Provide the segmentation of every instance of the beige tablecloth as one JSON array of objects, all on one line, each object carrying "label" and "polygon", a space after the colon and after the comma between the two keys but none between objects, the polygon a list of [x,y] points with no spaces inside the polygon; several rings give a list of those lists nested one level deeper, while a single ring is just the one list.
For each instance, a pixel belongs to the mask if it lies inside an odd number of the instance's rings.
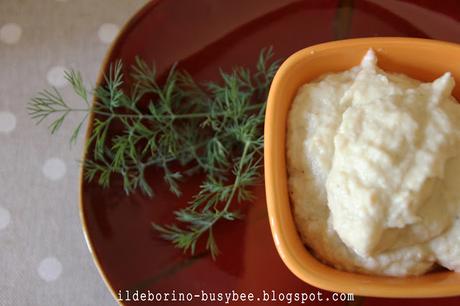
[{"label": "beige tablecloth", "polygon": [[76,100],[70,89],[63,80],[63,70],[71,67],[79,69],[87,81],[94,84],[103,56],[120,28],[147,0],[0,0],[0,305],[116,305],[98,273],[85,244],[78,213],[78,161],[82,150],[82,137],[75,147],[69,148],[70,131],[79,118],[74,118],[64,125],[58,135],[50,136],[44,125],[36,127],[28,117],[26,107],[28,100],[38,91],[51,85],[61,88],[66,98],[71,101]]}]

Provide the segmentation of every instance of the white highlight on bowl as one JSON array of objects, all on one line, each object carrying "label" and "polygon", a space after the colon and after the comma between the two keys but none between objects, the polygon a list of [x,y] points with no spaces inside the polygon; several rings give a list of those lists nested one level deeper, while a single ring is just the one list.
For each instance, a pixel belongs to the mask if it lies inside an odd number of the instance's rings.
[{"label": "white highlight on bowl", "polygon": [[63,160],[62,160],[58,158],[49,158],[44,164],[42,170],[44,176],[51,180],[55,181],[60,179],[65,175],[66,171],[66,166]]},{"label": "white highlight on bowl", "polygon": [[54,281],[59,278],[63,270],[63,267],[60,261],[55,257],[47,257],[41,261],[38,267],[37,271],[41,279],[46,280],[44,281],[50,282]]},{"label": "white highlight on bowl", "polygon": [[18,24],[14,23],[7,23],[0,28],[0,41],[6,44],[12,45],[18,43],[22,35],[22,29]]},{"label": "white highlight on bowl", "polygon": [[280,243],[278,235],[275,233],[273,235],[275,245],[278,246],[280,245]]},{"label": "white highlight on bowl", "polygon": [[99,27],[98,32],[98,36],[101,42],[106,43],[104,44],[109,44],[115,39],[119,32],[119,26],[115,24],[109,23],[104,23]]},{"label": "white highlight on bowl", "polygon": [[274,217],[270,217],[269,219],[271,227],[272,226],[276,225],[275,224],[275,220]]},{"label": "white highlight on bowl", "polygon": [[14,130],[16,126],[16,116],[10,112],[0,112],[0,133],[8,133]]}]

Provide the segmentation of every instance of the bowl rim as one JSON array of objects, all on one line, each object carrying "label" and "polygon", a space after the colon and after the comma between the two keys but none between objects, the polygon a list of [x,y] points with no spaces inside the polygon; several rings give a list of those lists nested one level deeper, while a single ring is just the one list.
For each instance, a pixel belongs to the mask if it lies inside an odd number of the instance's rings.
[{"label": "bowl rim", "polygon": [[[89,231],[87,217],[85,212],[84,189],[85,184],[84,173],[84,163],[81,163],[79,170],[79,203],[78,207],[80,220],[83,234],[88,250],[103,282],[117,304],[123,306],[124,304],[115,290],[115,288],[102,265],[102,261],[97,252]],[[146,14],[153,8],[160,3],[161,0],[152,0],[142,5],[129,16],[114,39],[110,44],[103,58],[97,75],[96,86],[98,86],[104,82],[104,76],[110,65],[110,60],[114,51],[131,28]],[[86,143],[89,139],[94,122],[94,113],[91,113],[87,119],[87,124],[83,142]],[[84,161],[89,153],[89,148],[85,145],[81,154],[82,158]],[[91,101],[91,106],[96,102],[94,96]]]},{"label": "bowl rim", "polygon": [[[414,298],[419,297],[443,297],[460,295],[460,284],[447,284],[441,287],[437,286],[432,287],[427,284],[423,286],[412,286],[408,288],[402,286],[402,282],[412,278],[420,279],[425,276],[402,278],[366,275],[357,273],[341,271],[324,264],[310,254],[304,246],[303,249],[305,254],[300,254],[286,237],[286,231],[280,218],[294,223],[293,217],[290,206],[290,201],[287,192],[282,191],[281,197],[278,192],[281,183],[283,188],[287,191],[287,173],[285,156],[285,144],[281,143],[282,150],[280,150],[280,140],[275,135],[275,129],[281,130],[285,134],[286,126],[280,127],[276,120],[279,112],[276,106],[277,93],[280,89],[280,81],[291,72],[291,68],[306,58],[331,49],[363,47],[371,48],[377,45],[384,45],[389,47],[393,45],[404,45],[413,49],[420,48],[453,48],[460,53],[460,45],[454,43],[429,39],[397,37],[374,37],[350,39],[328,42],[307,47],[296,52],[290,56],[282,63],[273,80],[268,97],[264,129],[265,144],[264,149],[264,163],[266,198],[271,231],[279,255],[291,272],[304,281],[322,289],[339,292],[352,292],[361,296]],[[390,279],[395,280],[395,284],[391,285],[387,282],[383,284],[378,284],[378,280]],[[309,257],[310,266],[306,270],[305,256]],[[360,287],[356,287],[357,283],[353,278],[358,278]],[[321,271],[327,273],[329,277],[320,274]],[[450,274],[456,272],[444,272],[439,274]],[[348,276],[349,282],[342,282]],[[297,231],[296,231],[297,239],[301,240]],[[286,209],[286,195],[288,205]],[[340,281],[335,282],[337,276]],[[279,174],[284,170],[284,175]],[[292,100],[287,102],[292,104]],[[442,276],[438,279],[442,281]]]}]

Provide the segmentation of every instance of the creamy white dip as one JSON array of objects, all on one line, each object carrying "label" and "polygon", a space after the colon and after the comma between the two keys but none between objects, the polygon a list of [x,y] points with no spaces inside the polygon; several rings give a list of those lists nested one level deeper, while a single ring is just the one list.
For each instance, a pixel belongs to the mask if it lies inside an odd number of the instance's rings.
[{"label": "creamy white dip", "polygon": [[455,82],[448,72],[431,83],[423,83],[400,74],[387,73],[378,68],[375,54],[371,49],[364,57],[360,65],[344,72],[328,74],[300,88],[289,113],[287,131],[287,154],[290,194],[297,226],[303,240],[320,259],[341,269],[366,273],[397,276],[417,275],[427,272],[437,263],[449,269],[460,272],[460,105],[451,95]]}]

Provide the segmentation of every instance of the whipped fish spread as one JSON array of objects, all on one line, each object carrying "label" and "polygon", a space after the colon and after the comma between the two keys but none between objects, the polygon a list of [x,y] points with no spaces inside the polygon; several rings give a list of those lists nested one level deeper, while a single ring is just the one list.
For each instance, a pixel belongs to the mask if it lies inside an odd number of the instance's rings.
[{"label": "whipped fish spread", "polygon": [[373,50],[368,50],[360,65],[344,72],[327,74],[299,89],[288,116],[287,137],[287,155],[290,195],[297,227],[303,241],[322,260],[340,269],[365,273],[394,276],[419,275],[429,271],[437,264],[460,272],[460,106],[451,94],[455,84],[449,72],[430,83],[423,83],[402,74],[387,73],[377,67],[377,60]]}]

